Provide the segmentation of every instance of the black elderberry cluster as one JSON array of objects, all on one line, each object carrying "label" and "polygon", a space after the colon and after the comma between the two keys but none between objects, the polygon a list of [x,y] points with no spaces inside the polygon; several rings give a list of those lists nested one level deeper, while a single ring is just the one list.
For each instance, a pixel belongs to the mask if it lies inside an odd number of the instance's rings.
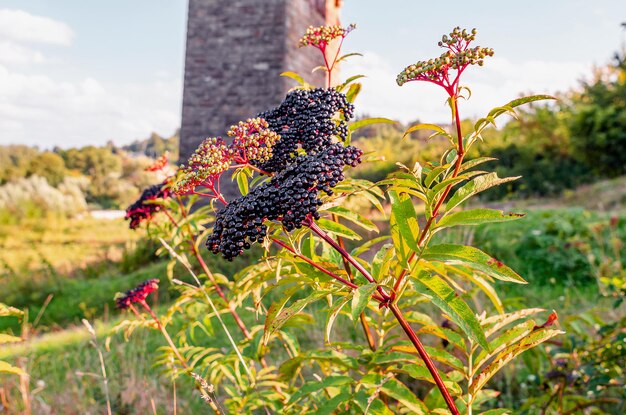
[{"label": "black elderberry cluster", "polygon": [[239,255],[253,243],[263,241],[268,228],[263,224],[264,220],[280,220],[287,231],[302,227],[305,220],[310,217],[319,219],[318,207],[323,203],[319,196],[320,190],[329,195],[333,193],[332,189],[344,178],[343,170],[346,165],[355,166],[361,161],[362,150],[352,146],[345,147],[339,143],[327,144],[324,149],[314,154],[302,155],[294,158],[290,164],[266,182],[254,189],[246,195],[234,200],[217,213],[213,232],[207,240],[207,248],[216,254],[221,253],[225,259],[230,260]]},{"label": "black elderberry cluster", "polygon": [[[292,162],[297,156],[297,149],[302,149],[308,154],[319,152],[330,145],[334,136],[344,141],[349,133],[346,121],[352,118],[354,113],[354,106],[346,100],[346,96],[334,89],[319,88],[311,90],[295,90],[289,93],[281,104],[276,108],[257,115],[267,121],[270,129],[280,135],[280,139],[273,147],[273,156],[268,160],[254,165],[267,172],[279,172]],[[338,113],[343,114],[343,118],[338,123],[332,118]]]}]

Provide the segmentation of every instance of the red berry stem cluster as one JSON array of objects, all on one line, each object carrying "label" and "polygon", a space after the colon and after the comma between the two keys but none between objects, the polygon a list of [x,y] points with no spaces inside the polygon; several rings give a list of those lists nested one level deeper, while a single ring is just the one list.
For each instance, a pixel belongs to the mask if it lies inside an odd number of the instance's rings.
[{"label": "red berry stem cluster", "polygon": [[[316,27],[310,26],[307,30],[304,36],[299,40],[299,47],[312,46],[320,50],[323,56],[327,77],[327,88],[332,87],[332,72],[336,65],[344,40],[349,33],[357,27],[354,23],[345,28],[337,25]],[[340,38],[340,42],[332,60],[328,56],[329,52],[328,47],[331,42]]]},{"label": "red berry stem cluster", "polygon": [[[492,48],[485,48],[478,46],[470,49],[470,43],[475,40],[476,28],[469,31],[457,27],[448,35],[444,35],[438,45],[447,50],[438,57],[424,61],[419,61],[405,68],[397,77],[397,82],[399,86],[412,81],[424,81],[433,83],[444,88],[450,97],[457,95],[460,76],[469,65],[477,65],[482,66],[486,57],[493,56],[494,52]],[[451,77],[450,70],[457,71]]]}]

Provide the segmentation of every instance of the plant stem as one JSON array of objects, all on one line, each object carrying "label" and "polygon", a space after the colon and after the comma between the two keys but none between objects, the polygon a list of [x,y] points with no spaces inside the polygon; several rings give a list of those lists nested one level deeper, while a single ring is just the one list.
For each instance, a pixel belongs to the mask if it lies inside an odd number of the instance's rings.
[{"label": "plant stem", "polygon": [[[375,341],[367,321],[366,317],[365,312],[362,312],[359,317],[361,325],[363,329],[369,347],[372,351],[376,351],[376,346]],[[342,260],[345,270],[348,275],[350,281],[354,283],[354,278],[352,272],[349,261],[342,255]],[[344,241],[340,236],[336,236],[337,242],[342,249],[347,252]],[[339,217],[333,213],[332,218],[334,222],[339,223],[340,221]]]},{"label": "plant stem", "polygon": [[440,376],[436,367],[419,339],[395,302],[388,306],[415,347],[418,353],[428,369],[432,376],[446,403],[453,415],[460,415],[459,411],[452,397]]},{"label": "plant stem", "polygon": [[[272,241],[278,245],[286,249],[296,256],[322,272],[326,274],[335,279],[341,283],[352,289],[359,289],[358,285],[355,284],[343,278],[324,268],[313,261],[309,258],[299,253],[294,249],[280,240],[273,238]],[[373,298],[380,302],[385,302],[385,300],[378,295],[374,295]]]},{"label": "plant stem", "polygon": [[[370,274],[365,268],[344,249],[340,246],[323,230],[312,220],[307,224],[311,230],[334,248],[343,257],[352,265],[371,283],[376,283],[375,279]],[[377,290],[384,301],[386,303],[390,302],[391,296],[381,287],[377,285]]]},{"label": "plant stem", "polygon": [[[453,110],[455,118],[455,123],[457,135],[457,155],[454,169],[451,178],[454,178],[458,176],[465,154],[465,152],[458,108],[458,100],[456,95],[451,95]],[[429,230],[437,216],[443,203],[449,194],[454,184],[449,184],[445,189],[432,211],[432,215],[427,221],[419,236],[417,244],[421,249]],[[418,254],[417,252],[413,252],[408,259],[409,267],[402,270],[395,283],[393,295],[395,296],[399,291],[402,283],[410,267],[410,263],[414,261]]]}]

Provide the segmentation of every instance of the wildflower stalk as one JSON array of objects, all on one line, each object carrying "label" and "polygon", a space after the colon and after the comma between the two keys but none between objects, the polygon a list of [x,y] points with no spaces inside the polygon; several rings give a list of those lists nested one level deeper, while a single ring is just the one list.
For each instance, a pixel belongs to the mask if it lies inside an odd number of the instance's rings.
[{"label": "wildflower stalk", "polygon": [[110,415],[112,414],[111,407],[109,389],[108,384],[108,380],[104,358],[103,354],[98,344],[95,330],[88,320],[82,319],[83,324],[87,329],[92,338],[91,342],[98,354],[99,358],[104,388],[105,396],[107,407],[107,414]]}]

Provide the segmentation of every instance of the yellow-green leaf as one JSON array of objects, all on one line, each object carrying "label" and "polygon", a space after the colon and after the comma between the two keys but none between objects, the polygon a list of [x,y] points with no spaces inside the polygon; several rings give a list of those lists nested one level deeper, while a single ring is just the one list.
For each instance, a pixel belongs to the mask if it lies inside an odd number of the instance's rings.
[{"label": "yellow-green leaf", "polygon": [[499,261],[491,257],[479,249],[469,246],[453,244],[430,245],[422,254],[422,259],[430,261],[435,261],[452,264],[459,264],[467,266],[499,280],[525,284],[527,282],[513,270]]}]

